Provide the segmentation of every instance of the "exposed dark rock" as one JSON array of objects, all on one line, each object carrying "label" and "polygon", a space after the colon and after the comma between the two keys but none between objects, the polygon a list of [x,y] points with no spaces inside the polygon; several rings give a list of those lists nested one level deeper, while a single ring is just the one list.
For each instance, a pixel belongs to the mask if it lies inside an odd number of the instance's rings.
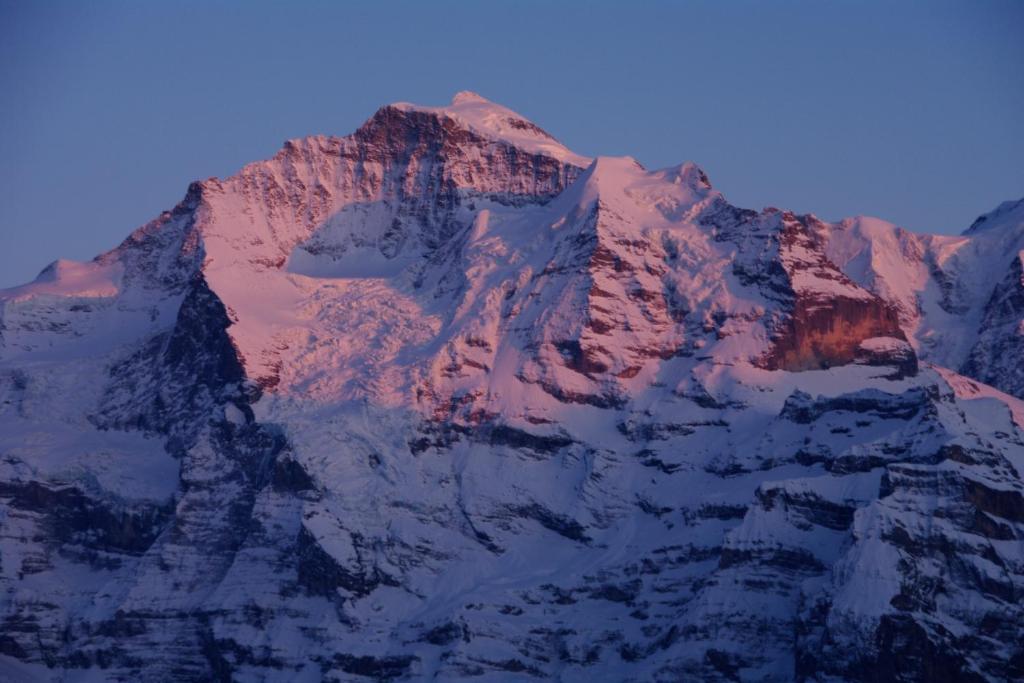
[{"label": "exposed dark rock", "polygon": [[92,550],[136,555],[145,552],[165,527],[171,513],[170,506],[138,505],[130,506],[115,501],[92,498],[74,485],[58,485],[48,486],[36,481],[22,482],[0,482],[0,498],[8,498],[12,508],[39,513],[44,516],[50,538],[58,543],[73,543]]},{"label": "exposed dark rock", "polygon": [[538,435],[507,425],[495,425],[485,430],[488,442],[492,445],[499,445],[514,448],[527,448],[540,453],[550,454],[572,445],[574,440],[566,436],[557,434],[553,435]]},{"label": "exposed dark rock", "polygon": [[574,519],[558,514],[537,503],[521,506],[509,510],[515,515],[536,521],[546,528],[571,540],[583,543],[589,543],[591,539],[585,532],[586,528]]},{"label": "exposed dark rock", "polygon": [[816,399],[805,393],[797,390],[788,398],[780,414],[784,418],[800,424],[810,424],[829,412],[848,412],[865,414],[882,419],[909,420],[928,407],[929,398],[921,389],[911,389],[901,394],[890,394],[873,389],[834,397],[820,397]]},{"label": "exposed dark rock", "polygon": [[418,661],[418,657],[405,655],[401,656],[379,657],[365,655],[335,654],[331,660],[331,668],[336,668],[346,673],[384,682],[394,680],[407,674],[411,666]]},{"label": "exposed dark rock", "polygon": [[[354,568],[342,566],[335,558],[325,551],[310,532],[304,527],[300,530],[296,545],[298,581],[310,594],[333,598],[337,597],[337,589],[342,589],[355,597],[362,597],[368,595],[381,585],[397,585],[395,580],[375,566],[365,566],[360,563]],[[353,543],[358,549],[359,537],[353,534]]]}]

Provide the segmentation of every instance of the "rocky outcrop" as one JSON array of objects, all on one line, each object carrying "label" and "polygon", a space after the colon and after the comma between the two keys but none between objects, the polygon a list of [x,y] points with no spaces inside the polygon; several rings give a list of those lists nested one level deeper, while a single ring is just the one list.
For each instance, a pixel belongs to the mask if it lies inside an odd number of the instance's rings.
[{"label": "rocky outcrop", "polygon": [[243,422],[253,420],[249,405],[259,397],[259,387],[248,382],[237,350],[227,332],[232,323],[222,302],[211,290],[202,276],[197,276],[190,285],[181,304],[174,326],[170,331],[147,340],[136,352],[112,365],[109,371],[111,379],[107,387],[99,410],[93,419],[100,428],[138,429],[169,434],[173,450],[192,446],[212,410],[227,405],[237,412]]},{"label": "rocky outcrop", "polygon": [[889,465],[882,482],[882,497],[858,513],[853,535],[855,544],[844,563],[848,568],[888,558],[895,575],[866,619],[851,622],[851,613],[858,611],[853,593],[866,589],[852,574],[837,572],[826,597],[808,609],[802,628],[807,635],[797,669],[806,676],[829,675],[852,680],[874,677],[912,681],[1013,680],[1023,675],[1024,651],[1015,635],[1021,617],[1020,599],[1024,586],[1024,577],[1010,547],[1024,536],[1019,515],[1021,489],[996,489],[976,478],[984,461],[998,467],[999,455],[981,450],[968,454],[956,447],[945,450],[936,463]]},{"label": "rocky outcrop", "polygon": [[[787,303],[781,314],[769,325],[773,348],[762,361],[767,368],[796,372],[848,364],[864,356],[861,346],[865,340],[883,337],[905,340],[895,308],[858,286],[828,259],[824,241],[818,236],[824,225],[814,217],[783,213],[776,216],[769,212],[769,220],[777,220],[780,228],[768,238],[778,250],[766,270],[778,269],[782,274],[783,284],[774,283],[774,290]],[[913,356],[913,349],[906,348],[901,354]]]},{"label": "rocky outcrop", "polygon": [[[872,364],[886,364],[886,355],[862,349],[864,341],[881,337],[903,341],[903,333],[894,312],[878,299],[859,299],[832,297],[825,300],[798,297],[795,305],[785,320],[776,329],[771,352],[764,361],[765,367],[793,372],[832,367],[865,360]],[[917,366],[913,351],[907,346],[891,358],[892,363],[910,368]]]},{"label": "rocky outcrop", "polygon": [[855,363],[873,366],[887,366],[895,368],[895,372],[888,377],[894,379],[901,379],[914,376],[918,371],[919,367],[917,357],[909,343],[904,340],[890,337],[866,338],[860,342],[854,357]]}]

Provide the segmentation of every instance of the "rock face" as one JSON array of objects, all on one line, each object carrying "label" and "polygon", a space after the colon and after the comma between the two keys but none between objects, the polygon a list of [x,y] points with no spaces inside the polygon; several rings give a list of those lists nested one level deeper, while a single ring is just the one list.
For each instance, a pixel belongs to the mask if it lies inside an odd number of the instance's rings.
[{"label": "rock face", "polygon": [[1019,361],[1024,351],[1024,277],[1021,256],[1019,252],[1012,260],[1002,281],[997,284],[985,306],[978,338],[962,368],[963,373],[987,383],[1019,395],[1020,388],[1024,386],[1024,366]]},{"label": "rock face", "polygon": [[832,224],[774,209],[757,212],[731,206],[693,163],[651,173],[630,158],[580,158],[522,116],[471,93],[460,93],[449,107],[386,106],[350,137],[291,140],[280,153],[227,179],[194,183],[181,203],[90,263],[56,262],[30,284],[0,292],[0,676],[29,681],[750,680],[1011,680],[1024,677],[1024,411],[1020,345],[1024,203],[1006,203],[958,238],[915,235],[867,217]]},{"label": "rock face", "polygon": [[894,310],[882,300],[860,289],[827,259],[823,242],[814,231],[825,226],[812,217],[798,217],[788,213],[782,215],[779,228],[775,233],[779,243],[778,263],[782,268],[789,286],[790,305],[785,321],[777,330],[772,349],[766,363],[769,368],[796,372],[847,364],[853,361],[863,340],[879,337],[904,337]]}]

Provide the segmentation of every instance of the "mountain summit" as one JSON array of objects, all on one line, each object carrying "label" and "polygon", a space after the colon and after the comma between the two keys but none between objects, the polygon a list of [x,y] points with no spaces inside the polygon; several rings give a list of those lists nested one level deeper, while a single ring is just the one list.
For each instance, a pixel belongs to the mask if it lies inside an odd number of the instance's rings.
[{"label": "mountain summit", "polygon": [[921,235],[866,216],[833,223],[772,208],[756,211],[733,206],[693,162],[652,172],[630,157],[582,158],[522,115],[465,91],[446,106],[386,105],[349,137],[304,137],[231,177],[192,183],[182,201],[88,264],[57,260],[33,282],[0,294],[0,678],[43,681],[738,680],[1007,680],[1024,676],[1024,344],[1024,215],[1008,202],[960,236]]}]

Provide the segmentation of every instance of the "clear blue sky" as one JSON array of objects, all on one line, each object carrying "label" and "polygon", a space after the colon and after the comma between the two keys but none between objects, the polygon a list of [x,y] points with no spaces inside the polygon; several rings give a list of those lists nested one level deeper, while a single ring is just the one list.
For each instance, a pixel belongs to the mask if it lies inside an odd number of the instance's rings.
[{"label": "clear blue sky", "polygon": [[81,2],[0,0],[0,287],[27,281],[55,257],[87,259],[119,242],[130,230],[178,202],[190,179],[230,175],[246,162],[272,155],[285,139],[315,133],[347,135],[384,103],[401,100],[442,105],[458,90],[472,89],[529,117],[581,154],[632,155],[651,169],[693,159],[733,202],[753,208],[774,205],[833,219],[861,213],[882,217],[919,231],[958,232],[1001,201],[1024,196],[1024,1],[905,2],[407,2]]}]

